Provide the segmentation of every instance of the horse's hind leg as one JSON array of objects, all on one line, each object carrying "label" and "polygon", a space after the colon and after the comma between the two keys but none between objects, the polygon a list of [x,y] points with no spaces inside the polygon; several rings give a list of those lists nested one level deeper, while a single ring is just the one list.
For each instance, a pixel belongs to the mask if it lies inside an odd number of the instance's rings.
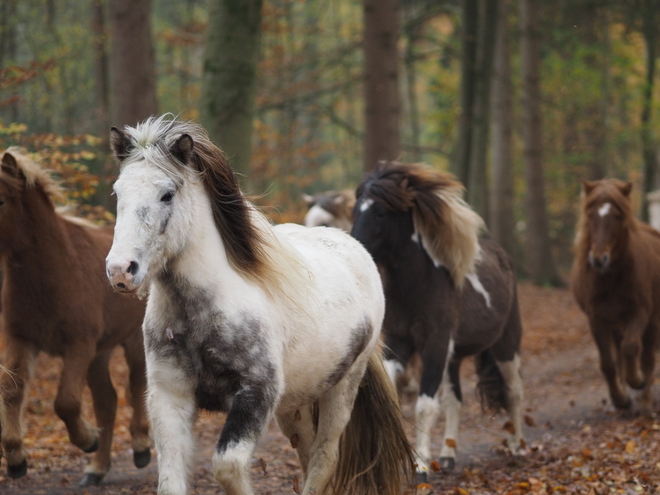
[{"label": "horse's hind leg", "polygon": [[129,387],[127,391],[127,397],[132,407],[133,411],[130,427],[134,460],[135,467],[142,468],[150,463],[152,442],[149,436],[149,426],[145,399],[147,386],[145,358],[141,331],[138,329],[123,346],[126,360],[129,367]]},{"label": "horse's hind leg", "polygon": [[641,366],[644,377],[644,385],[640,399],[640,413],[648,418],[654,416],[652,390],[654,380],[655,356],[658,340],[658,335],[654,328],[645,334],[643,344],[643,348],[641,354]]},{"label": "horse's hind leg", "polygon": [[6,407],[6,420],[3,426],[2,435],[2,441],[4,452],[8,465],[8,477],[17,478],[23,476],[27,473],[27,466],[26,453],[23,442],[24,434],[22,420],[24,405],[27,394],[28,385],[32,377],[38,352],[34,347],[16,342],[13,338],[7,338],[5,368],[1,371],[0,388]]},{"label": "horse's hind leg", "polygon": [[280,429],[284,435],[288,438],[296,449],[303,473],[306,479],[311,449],[316,435],[312,409],[312,405],[305,405],[299,409],[280,414],[277,414],[276,418]]},{"label": "horse's hind leg", "polygon": [[99,431],[99,447],[94,456],[91,463],[86,467],[84,476],[80,483],[81,487],[98,484],[110,468],[110,458],[114,424],[117,405],[117,395],[112,383],[109,372],[109,362],[112,351],[108,351],[96,356],[90,365],[87,374],[87,381],[91,392],[96,420]]},{"label": "horse's hind leg", "polygon": [[462,403],[462,394],[460,384],[460,367],[461,361],[453,359],[449,361],[447,369],[443,375],[442,388],[442,397],[441,401],[445,414],[445,428],[443,442],[440,457],[440,466],[444,469],[453,469],[455,465],[456,449],[459,431],[460,417],[460,411]]},{"label": "horse's hind leg", "polygon": [[[316,438],[312,447],[307,474],[302,495],[324,494],[335,472],[337,464],[340,438],[350,419],[361,379],[365,373],[367,361],[364,359],[356,362],[345,376],[333,387],[319,398],[319,417]],[[363,357],[367,357],[366,353]]]},{"label": "horse's hind leg", "polygon": [[507,410],[512,421],[514,430],[508,442],[508,446],[511,453],[515,456],[520,454],[520,450],[522,446],[522,418],[523,386],[520,368],[520,356],[517,353],[512,360],[504,361],[495,361],[504,379],[506,390]]}]

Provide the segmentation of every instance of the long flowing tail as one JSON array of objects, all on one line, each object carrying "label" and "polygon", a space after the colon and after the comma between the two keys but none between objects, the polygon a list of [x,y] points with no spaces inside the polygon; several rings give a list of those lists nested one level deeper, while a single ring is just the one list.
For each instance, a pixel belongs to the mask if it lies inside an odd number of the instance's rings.
[{"label": "long flowing tail", "polygon": [[415,460],[412,448],[403,429],[401,412],[396,391],[383,365],[379,348],[372,353],[356,399],[350,420],[341,439],[339,449],[339,459],[333,483],[332,494],[337,495],[401,495],[404,491],[414,486],[415,474]]}]

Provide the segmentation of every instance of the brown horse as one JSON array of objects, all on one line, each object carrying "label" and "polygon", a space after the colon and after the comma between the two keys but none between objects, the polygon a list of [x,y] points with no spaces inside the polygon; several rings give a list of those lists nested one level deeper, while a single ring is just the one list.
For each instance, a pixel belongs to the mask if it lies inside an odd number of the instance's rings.
[{"label": "brown horse", "polygon": [[652,410],[651,388],[660,320],[660,234],[634,217],[630,200],[632,185],[612,178],[593,182],[583,181],[582,205],[576,240],[576,252],[571,275],[572,290],[579,305],[588,317],[590,328],[600,354],[600,363],[614,407],[627,410],[633,404],[624,386],[642,390],[640,404],[642,413],[649,414]]},{"label": "brown horse", "polygon": [[[143,467],[150,461],[150,441],[145,407],[146,373],[141,327],[145,305],[137,299],[116,294],[107,282],[104,261],[113,239],[112,228],[102,228],[57,214],[52,200],[58,193],[57,185],[46,171],[15,149],[10,149],[2,155],[0,178],[0,260],[4,278],[2,290],[4,355],[5,370],[0,370],[0,388],[6,404],[6,421],[2,433],[2,442],[8,465],[8,475],[14,479],[27,473],[26,453],[23,442],[22,416],[28,384],[32,376],[37,356],[40,351],[63,358],[63,366],[54,409],[65,424],[72,443],[86,452],[96,452],[81,481],[81,485],[98,484],[108,470],[117,401],[108,366],[112,351],[118,345],[122,345],[130,370],[130,398],[134,412],[130,428],[133,439],[134,460],[136,467]],[[86,382],[91,391],[98,429],[81,417],[81,398]]]}]

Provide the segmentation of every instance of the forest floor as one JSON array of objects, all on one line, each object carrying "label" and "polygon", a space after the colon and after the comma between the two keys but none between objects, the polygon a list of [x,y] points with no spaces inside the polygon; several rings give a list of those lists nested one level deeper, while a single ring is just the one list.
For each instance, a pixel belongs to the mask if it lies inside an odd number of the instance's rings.
[{"label": "forest floor", "polygon": [[[418,494],[524,494],[575,493],[593,495],[609,493],[660,493],[660,420],[638,418],[633,414],[623,415],[612,410],[598,365],[598,357],[584,318],[567,289],[540,288],[521,282],[519,292],[524,329],[523,348],[523,376],[525,384],[525,425],[526,455],[513,459],[504,446],[506,416],[484,416],[474,393],[475,377],[473,365],[468,361],[462,371],[464,395],[457,463],[453,472],[432,472],[426,487],[420,487]],[[133,466],[128,429],[130,410],[126,405],[124,391],[127,375],[121,353],[117,352],[112,361],[112,371],[120,399],[113,453],[113,466],[99,487],[81,488],[77,485],[89,456],[69,444],[64,426],[52,412],[60,366],[59,360],[41,356],[26,410],[26,444],[29,450],[29,471],[26,477],[17,480],[7,479],[4,462],[0,476],[0,493],[21,495],[54,494],[155,494],[157,485],[156,459],[140,471]],[[256,493],[263,495],[291,495],[300,476],[297,460],[289,441],[280,434],[275,425],[270,425],[255,453],[252,475]],[[222,494],[210,471],[211,456],[223,423],[223,415],[202,413],[196,427],[199,448],[193,481],[196,494]],[[409,437],[414,439],[413,398],[407,397],[403,405]],[[434,431],[433,454],[439,456],[443,420]],[[85,407],[86,418],[93,416],[87,395]],[[656,389],[656,410],[660,400]]]}]

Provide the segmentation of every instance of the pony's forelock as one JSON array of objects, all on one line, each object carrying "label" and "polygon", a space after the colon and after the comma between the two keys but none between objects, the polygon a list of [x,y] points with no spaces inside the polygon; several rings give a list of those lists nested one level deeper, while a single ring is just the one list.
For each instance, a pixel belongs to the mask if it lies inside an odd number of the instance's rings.
[{"label": "pony's forelock", "polygon": [[379,168],[358,187],[358,197],[362,198],[367,197],[384,204],[392,210],[412,212],[415,230],[421,238],[422,245],[435,264],[444,266],[449,270],[456,285],[461,287],[466,275],[475,271],[475,266],[480,257],[479,232],[485,227],[485,223],[478,214],[471,209],[463,199],[464,188],[451,174],[436,171],[422,164],[408,164],[396,162],[385,162],[380,164]]}]

